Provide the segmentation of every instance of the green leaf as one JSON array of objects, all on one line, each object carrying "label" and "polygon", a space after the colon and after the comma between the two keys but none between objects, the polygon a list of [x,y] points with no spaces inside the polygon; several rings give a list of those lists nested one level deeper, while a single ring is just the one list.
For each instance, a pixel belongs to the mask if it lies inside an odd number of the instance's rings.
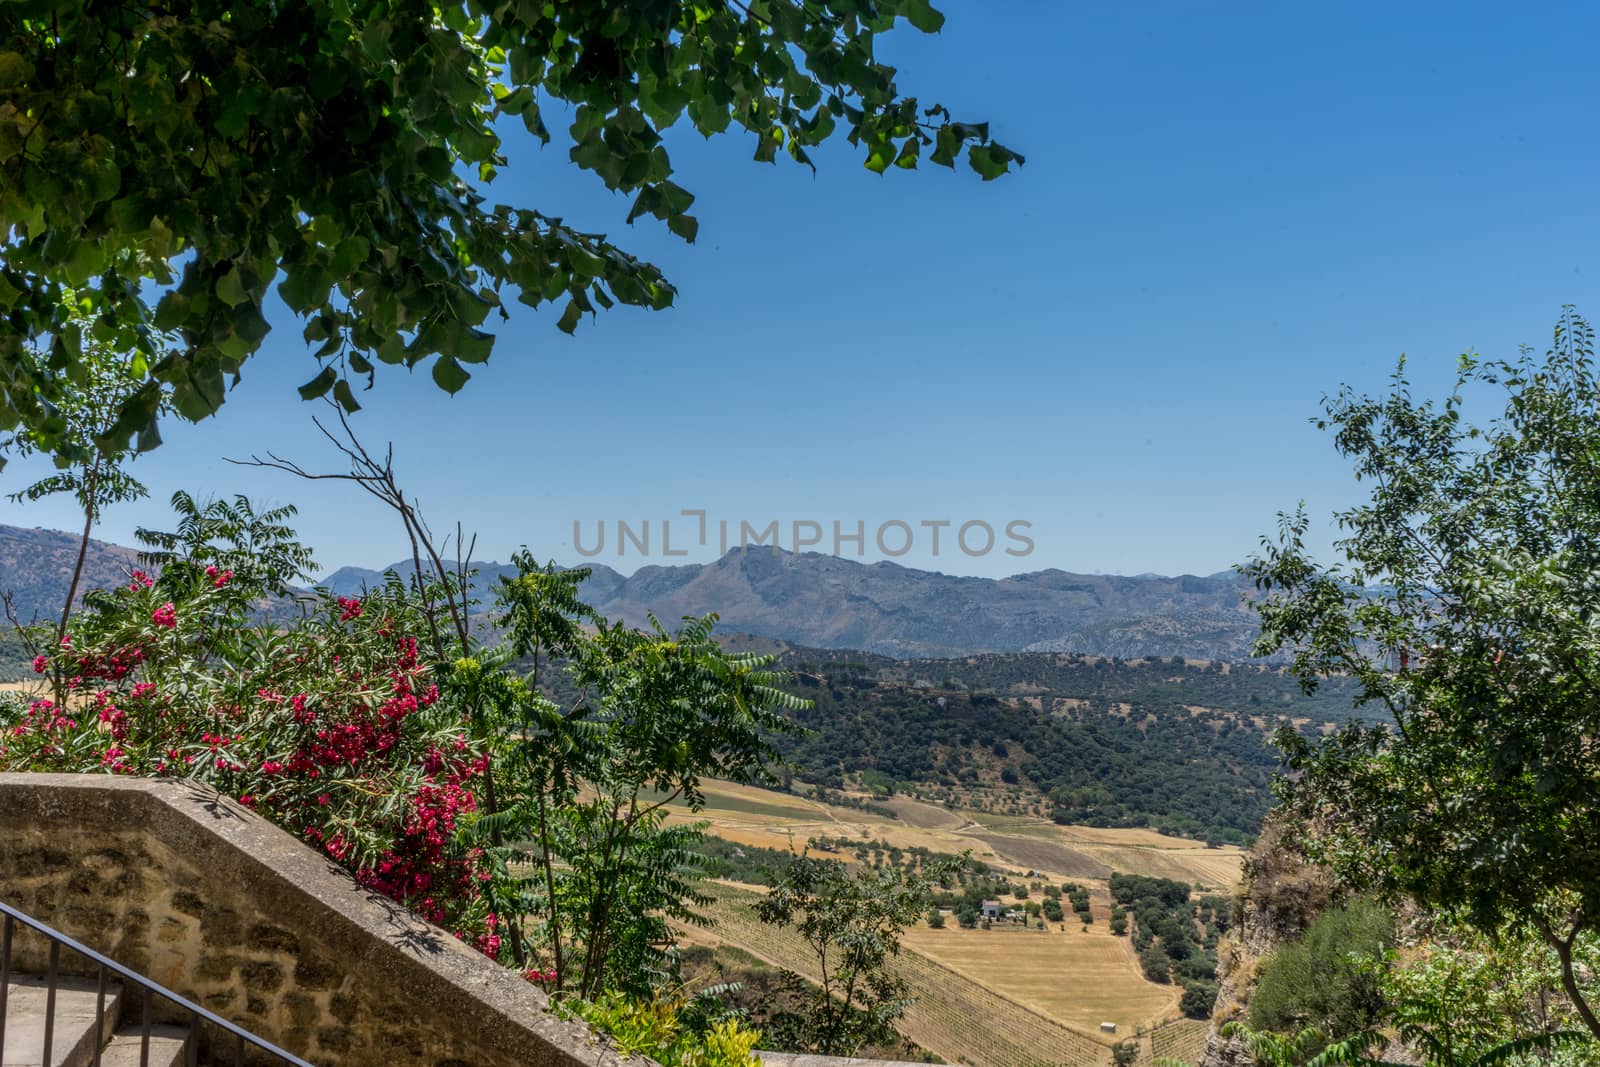
[{"label": "green leaf", "polygon": [[945,20],[944,15],[935,9],[928,0],[906,0],[904,14],[914,27],[923,33],[936,33],[941,30]]},{"label": "green leaf", "polygon": [[698,232],[698,220],[693,216],[684,214],[670,217],[667,221],[669,231],[691,244],[695,242]]},{"label": "green leaf", "polygon": [[453,395],[464,386],[471,376],[455,358],[441,354],[433,363],[432,374],[433,379],[440,388]]},{"label": "green leaf", "polygon": [[24,56],[15,51],[0,52],[0,88],[8,88],[25,85],[33,75],[33,67]]},{"label": "green leaf", "polygon": [[576,300],[569,299],[562,315],[557,324],[559,329],[570,335],[574,333],[579,323],[582,312]]},{"label": "green leaf", "polygon": [[288,268],[284,279],[278,286],[279,295],[292,311],[303,313],[321,305],[326,299],[330,286],[330,280],[321,269],[309,264],[301,264]]},{"label": "green leaf", "polygon": [[335,399],[346,413],[353,413],[361,409],[354,396],[348,381],[342,378],[335,383],[333,391]]},{"label": "green leaf", "polygon": [[298,392],[303,400],[311,400],[319,398],[325,395],[338,379],[336,372],[332,366],[325,366],[317,376],[298,388]]},{"label": "green leaf", "polygon": [[331,268],[336,277],[346,277],[366,261],[371,247],[370,243],[365,237],[354,235],[345,238],[339,242],[334,251]]},{"label": "green leaf", "polygon": [[1005,174],[1008,169],[1009,152],[998,146],[990,145],[973,145],[968,152],[969,166],[986,181],[993,180]]},{"label": "green leaf", "polygon": [[215,292],[218,298],[231,307],[235,307],[247,301],[249,297],[242,283],[237,267],[231,267],[227,272],[217,279],[215,286]]}]

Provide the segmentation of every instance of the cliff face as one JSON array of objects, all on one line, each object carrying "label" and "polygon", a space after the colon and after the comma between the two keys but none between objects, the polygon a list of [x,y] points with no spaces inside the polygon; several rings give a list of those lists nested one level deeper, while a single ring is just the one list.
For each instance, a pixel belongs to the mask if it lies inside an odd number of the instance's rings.
[{"label": "cliff face", "polygon": [[1220,1031],[1228,1022],[1248,1019],[1249,1002],[1263,963],[1283,945],[1298,938],[1329,903],[1330,885],[1324,873],[1301,862],[1282,828],[1269,820],[1246,863],[1232,930],[1218,946],[1218,992],[1204,1053],[1196,1067],[1254,1067],[1253,1058],[1237,1039],[1224,1037]]}]

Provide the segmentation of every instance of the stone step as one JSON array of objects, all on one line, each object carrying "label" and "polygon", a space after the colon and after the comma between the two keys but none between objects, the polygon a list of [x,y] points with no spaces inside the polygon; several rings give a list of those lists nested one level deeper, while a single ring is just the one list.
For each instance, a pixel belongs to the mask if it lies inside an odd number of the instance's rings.
[{"label": "stone step", "polygon": [[[156,1025],[151,1031],[148,1067],[181,1067],[184,1061],[186,1028]],[[118,1031],[102,1052],[101,1067],[141,1067],[141,1035],[138,1026],[132,1026]]]},{"label": "stone step", "polygon": [[0,1064],[4,1067],[89,1067],[95,1047],[103,1045],[113,1033],[120,1008],[121,990],[119,986],[107,984],[104,1016],[96,1028],[97,993],[95,980],[62,976],[57,981],[50,1064],[43,1064],[43,1052],[47,998],[46,982],[43,978],[15,977],[10,980],[7,991],[4,1045],[0,1050]]}]

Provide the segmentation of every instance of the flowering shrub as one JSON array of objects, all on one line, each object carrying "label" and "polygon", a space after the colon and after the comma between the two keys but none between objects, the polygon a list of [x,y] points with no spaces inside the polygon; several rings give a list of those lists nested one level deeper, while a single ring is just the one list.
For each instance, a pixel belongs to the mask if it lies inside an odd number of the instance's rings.
[{"label": "flowering shrub", "polygon": [[456,823],[474,811],[486,760],[458,711],[443,700],[418,649],[419,619],[403,594],[388,590],[363,599],[320,597],[292,627],[273,627],[257,618],[260,590],[234,580],[232,570],[177,561],[155,578],[136,571],[124,587],[94,594],[59,646],[37,657],[33,669],[42,676],[64,676],[64,697],[0,705],[0,768],[187,777],[207,782],[299,836],[351,870],[362,884],[389,896],[497,956],[499,923],[479,889],[489,870],[481,853],[455,843]]}]

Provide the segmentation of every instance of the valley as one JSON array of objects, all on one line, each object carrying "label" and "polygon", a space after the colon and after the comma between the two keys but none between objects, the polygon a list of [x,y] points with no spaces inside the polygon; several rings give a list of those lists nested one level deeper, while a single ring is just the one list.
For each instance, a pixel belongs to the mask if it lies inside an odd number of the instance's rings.
[{"label": "valley", "polygon": [[[724,781],[706,786],[706,805],[698,814],[674,804],[672,822],[704,821],[711,836],[752,857],[760,850],[803,851],[854,864],[910,863],[915,855],[969,855],[995,877],[1033,886],[1074,882],[1088,888],[1092,922],[1083,926],[1074,915],[1043,928],[995,922],[990,929],[960,927],[953,919],[938,930],[921,921],[907,930],[898,966],[919,999],[900,1026],[907,1039],[946,1060],[982,1067],[1020,1067],[1041,1061],[1081,1065],[1109,1064],[1115,1043],[1134,1038],[1143,1061],[1195,1048],[1206,1023],[1183,1017],[1178,1005],[1182,987],[1147,980],[1129,938],[1109,932],[1111,872],[1189,881],[1201,893],[1228,893],[1236,886],[1245,852],[1234,846],[1216,847],[1143,829],[1060,825],[1045,819],[946,807],[905,795],[876,799],[861,793],[841,795],[845,805]],[[795,935],[762,925],[750,909],[760,887],[733,878],[712,882],[711,928],[682,927],[689,943],[731,947],[770,965],[811,977],[814,964]],[[757,860],[741,877],[756,879]],[[1114,1034],[1099,1029],[1106,1021],[1117,1025]],[[974,1017],[989,1020],[982,1028],[970,1025]]]}]

